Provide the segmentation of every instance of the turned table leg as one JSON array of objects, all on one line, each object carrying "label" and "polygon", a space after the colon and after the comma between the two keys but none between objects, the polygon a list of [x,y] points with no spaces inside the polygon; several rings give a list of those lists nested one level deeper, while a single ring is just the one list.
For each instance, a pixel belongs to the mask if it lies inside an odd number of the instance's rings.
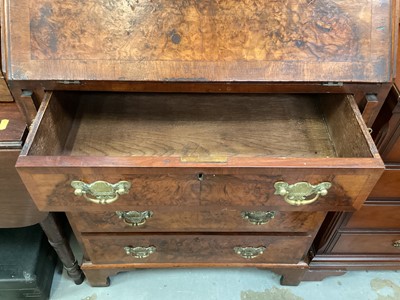
[{"label": "turned table leg", "polygon": [[49,213],[47,217],[40,224],[47,237],[50,244],[55,250],[69,276],[73,279],[76,284],[81,284],[84,279],[84,275],[77,262],[68,242],[65,237],[58,220],[56,213]]}]

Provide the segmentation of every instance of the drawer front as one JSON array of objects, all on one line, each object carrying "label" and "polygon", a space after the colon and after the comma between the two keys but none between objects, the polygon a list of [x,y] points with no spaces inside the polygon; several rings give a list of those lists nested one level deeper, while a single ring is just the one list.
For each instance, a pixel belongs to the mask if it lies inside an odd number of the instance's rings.
[{"label": "drawer front", "polygon": [[400,206],[386,206],[364,205],[360,210],[353,213],[345,228],[354,229],[356,228],[361,229],[399,229],[400,225]]},{"label": "drawer front", "polygon": [[382,176],[377,183],[372,191],[370,195],[370,198],[396,198],[400,199],[400,170],[395,170],[391,169],[393,170],[385,170]]},{"label": "drawer front", "polygon": [[[32,197],[40,209],[50,211],[67,211],[100,210],[105,207],[109,210],[129,210],[133,207],[160,206],[190,207],[195,206],[216,206],[220,207],[239,206],[248,209],[255,207],[271,207],[276,210],[293,211],[319,211],[352,210],[363,202],[376,179],[376,173],[365,170],[309,169],[287,169],[275,168],[258,170],[262,175],[254,174],[255,170],[249,169],[235,170],[240,174],[230,175],[221,173],[231,171],[222,167],[220,169],[212,168],[204,168],[200,170],[186,169],[169,169],[168,173],[158,174],[139,174],[144,171],[132,168],[113,168],[112,174],[109,169],[101,168],[64,169],[52,168],[46,168],[25,170],[19,169],[20,174]],[[74,181],[80,181],[89,184],[98,181],[105,181],[113,184],[126,180],[130,185],[129,191],[118,196],[117,200],[105,205],[93,203],[94,195],[76,195],[76,189],[70,185]],[[316,199],[313,203],[305,205],[294,205],[285,201],[285,196],[277,195],[278,190],[274,185],[278,182],[286,182],[291,185],[301,182],[305,182],[315,186],[323,182],[327,182],[331,185],[325,196],[314,192],[303,198],[307,199]],[[155,172],[167,172],[164,170],[151,170]],[[114,194],[109,197],[114,199]]]},{"label": "drawer front", "polygon": [[371,233],[361,234],[343,233],[337,242],[332,251],[333,254],[340,253],[348,253],[371,254],[396,254],[400,255],[400,233],[389,233],[375,234]]},{"label": "drawer front", "polygon": [[[131,186],[129,192],[123,189],[120,197],[112,193],[106,201],[110,210],[128,209],[134,205],[197,206],[233,206],[250,207],[267,206],[287,210],[323,211],[352,210],[360,207],[383,171],[383,165],[353,98],[345,95],[237,95],[217,94],[213,95],[175,94],[95,93],[79,94],[55,92],[47,93],[17,164],[22,178],[38,207],[49,211],[95,209],[98,196],[103,200],[105,187],[100,187],[93,196],[83,192],[99,180],[113,184],[124,181]],[[70,187],[73,181],[82,181],[81,186]],[[280,182],[280,189],[275,185]]]},{"label": "drawer front", "polygon": [[169,231],[214,232],[228,231],[243,232],[313,232],[324,219],[325,213],[321,212],[288,212],[268,210],[258,211],[250,211],[230,209],[211,209],[207,210],[197,207],[193,208],[191,211],[171,210],[163,210],[157,207],[152,210],[121,211],[117,212],[69,213],[68,218],[77,228],[81,232],[165,232]]},{"label": "drawer front", "polygon": [[[201,205],[237,205],[242,206],[246,205],[259,206],[267,205],[273,207],[279,207],[283,210],[331,211],[338,210],[353,210],[357,203],[371,187],[367,186],[371,179],[368,174],[357,174],[342,170],[323,169],[315,170],[297,169],[283,170],[279,168],[273,170],[268,170],[270,174],[266,175],[245,175],[205,174],[202,183]],[[318,186],[322,183],[329,183],[330,188],[326,189],[327,194],[310,193],[308,196],[304,196],[299,205],[293,204],[290,198],[292,194],[296,196],[302,193],[301,189],[305,186],[301,186],[299,190],[296,190],[296,184],[300,182],[304,182],[308,185]],[[275,187],[277,182],[283,182],[294,187],[292,191],[288,191],[288,195],[279,195],[279,189]],[[308,203],[309,199],[314,199],[314,202]]]},{"label": "drawer front", "polygon": [[[106,207],[111,210],[128,210],[133,207],[141,206],[143,207],[164,205],[167,206],[175,206],[198,205],[200,185],[195,175],[177,174],[136,174],[125,168],[114,168],[111,175],[109,170],[82,169],[75,172],[65,169],[66,174],[58,173],[45,172],[38,174],[35,170],[34,174],[25,175],[20,173],[23,180],[36,204],[40,209],[49,211],[77,211],[103,209]],[[98,181],[103,181],[111,184],[115,184],[124,181],[128,182],[130,186],[122,194],[117,192],[118,189],[113,189],[108,197],[110,199],[116,198],[112,203],[106,204],[94,203],[98,201],[96,191],[85,193],[87,194],[76,195],[76,188],[70,184],[75,181],[79,181],[83,183],[92,184]],[[99,190],[101,193],[101,186]]]},{"label": "drawer front", "polygon": [[[90,259],[94,263],[104,264],[111,263],[199,263],[206,262],[233,263],[296,263],[300,261],[308,249],[311,240],[310,236],[244,236],[240,235],[230,236],[206,235],[149,235],[145,236],[141,235],[123,236],[119,235],[91,236],[83,236],[83,241]],[[134,248],[142,247],[146,249],[134,249]],[[142,256],[139,252],[146,252]],[[148,257],[135,257],[135,255]],[[256,256],[251,258],[248,256]]]}]

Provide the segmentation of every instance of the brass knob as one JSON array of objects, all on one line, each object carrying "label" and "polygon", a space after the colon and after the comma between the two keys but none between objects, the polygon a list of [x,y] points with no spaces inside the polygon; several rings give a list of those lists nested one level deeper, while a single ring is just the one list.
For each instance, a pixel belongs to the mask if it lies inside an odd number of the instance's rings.
[{"label": "brass knob", "polygon": [[142,246],[137,247],[126,246],[124,249],[126,254],[134,257],[137,258],[141,259],[149,257],[152,254],[156,252],[156,247],[152,246],[146,247],[140,247]]},{"label": "brass knob", "polygon": [[242,211],[241,214],[242,218],[249,221],[251,223],[256,225],[260,225],[268,223],[271,220],[275,217],[275,212],[273,211]]},{"label": "brass knob", "polygon": [[238,246],[240,247],[234,247],[233,249],[235,253],[246,259],[250,259],[255,258],[262,254],[263,254],[266,249],[267,248],[263,246],[257,247],[244,247]]},{"label": "brass knob", "polygon": [[[310,204],[316,201],[320,196],[324,196],[328,194],[328,189],[333,185],[329,182],[323,182],[316,185],[312,185],[307,182],[300,182],[290,185],[285,182],[277,182],[274,184],[275,190],[275,195],[283,196],[285,201],[291,205],[297,206]],[[311,196],[314,195],[314,198],[306,198]]]},{"label": "brass knob", "polygon": [[151,211],[116,211],[117,216],[124,221],[127,225],[134,226],[141,226],[145,224],[146,220],[153,216],[153,212]]},{"label": "brass knob", "polygon": [[[115,201],[119,198],[119,195],[126,194],[128,193],[131,186],[129,182],[125,181],[121,181],[115,184],[111,184],[107,182],[103,181],[98,181],[88,184],[84,182],[80,181],[71,181],[71,187],[75,188],[74,193],[78,196],[83,196],[89,201],[98,204],[109,204]],[[87,195],[93,196],[93,198]]]}]

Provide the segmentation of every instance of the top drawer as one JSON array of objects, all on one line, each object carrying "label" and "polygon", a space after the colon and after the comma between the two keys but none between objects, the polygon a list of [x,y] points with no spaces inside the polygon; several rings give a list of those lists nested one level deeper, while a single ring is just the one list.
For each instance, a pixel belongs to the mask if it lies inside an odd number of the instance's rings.
[{"label": "top drawer", "polygon": [[[262,206],[284,210],[350,210],[360,207],[382,172],[383,166],[352,97],[344,95],[281,95],[173,94],[99,93],[54,92],[46,95],[17,165],[20,174],[39,208],[47,210],[84,210],[99,205],[91,202],[107,202],[110,209],[130,209],[134,206],[152,205],[205,206],[246,206],[250,208]],[[118,186],[115,190],[103,183],[87,186],[94,181],[107,181],[113,184],[120,181],[127,181],[126,185],[132,185],[129,191],[118,190],[128,186]],[[107,188],[111,189],[108,196],[104,194]],[[299,204],[314,202],[308,205]]]},{"label": "top drawer", "polygon": [[300,0],[278,1],[240,0],[177,0],[173,1],[155,0],[128,1],[66,0],[62,1],[42,0],[6,0],[4,6],[5,17],[4,34],[7,74],[11,80],[75,80],[156,81],[283,82],[332,82],[390,82],[393,71],[392,67],[394,26],[396,1],[384,0]]}]

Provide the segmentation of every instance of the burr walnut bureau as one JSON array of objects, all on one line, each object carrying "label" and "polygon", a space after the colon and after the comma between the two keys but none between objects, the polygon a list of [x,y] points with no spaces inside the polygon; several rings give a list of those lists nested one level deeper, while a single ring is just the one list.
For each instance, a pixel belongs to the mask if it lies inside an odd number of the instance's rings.
[{"label": "burr walnut bureau", "polygon": [[270,269],[282,275],[282,284],[299,284],[308,268],[307,253],[328,211],[354,211],[360,208],[382,173],[384,166],[368,130],[376,117],[390,88],[395,32],[395,2],[383,0],[349,1],[334,0],[330,1],[73,1],[4,1],[4,62],[9,84],[30,127],[29,136],[17,163],[19,174],[40,211],[65,211],[84,252],[83,270],[92,285],[103,286],[109,283],[108,277],[118,272],[144,268],[187,267],[256,267]]}]

